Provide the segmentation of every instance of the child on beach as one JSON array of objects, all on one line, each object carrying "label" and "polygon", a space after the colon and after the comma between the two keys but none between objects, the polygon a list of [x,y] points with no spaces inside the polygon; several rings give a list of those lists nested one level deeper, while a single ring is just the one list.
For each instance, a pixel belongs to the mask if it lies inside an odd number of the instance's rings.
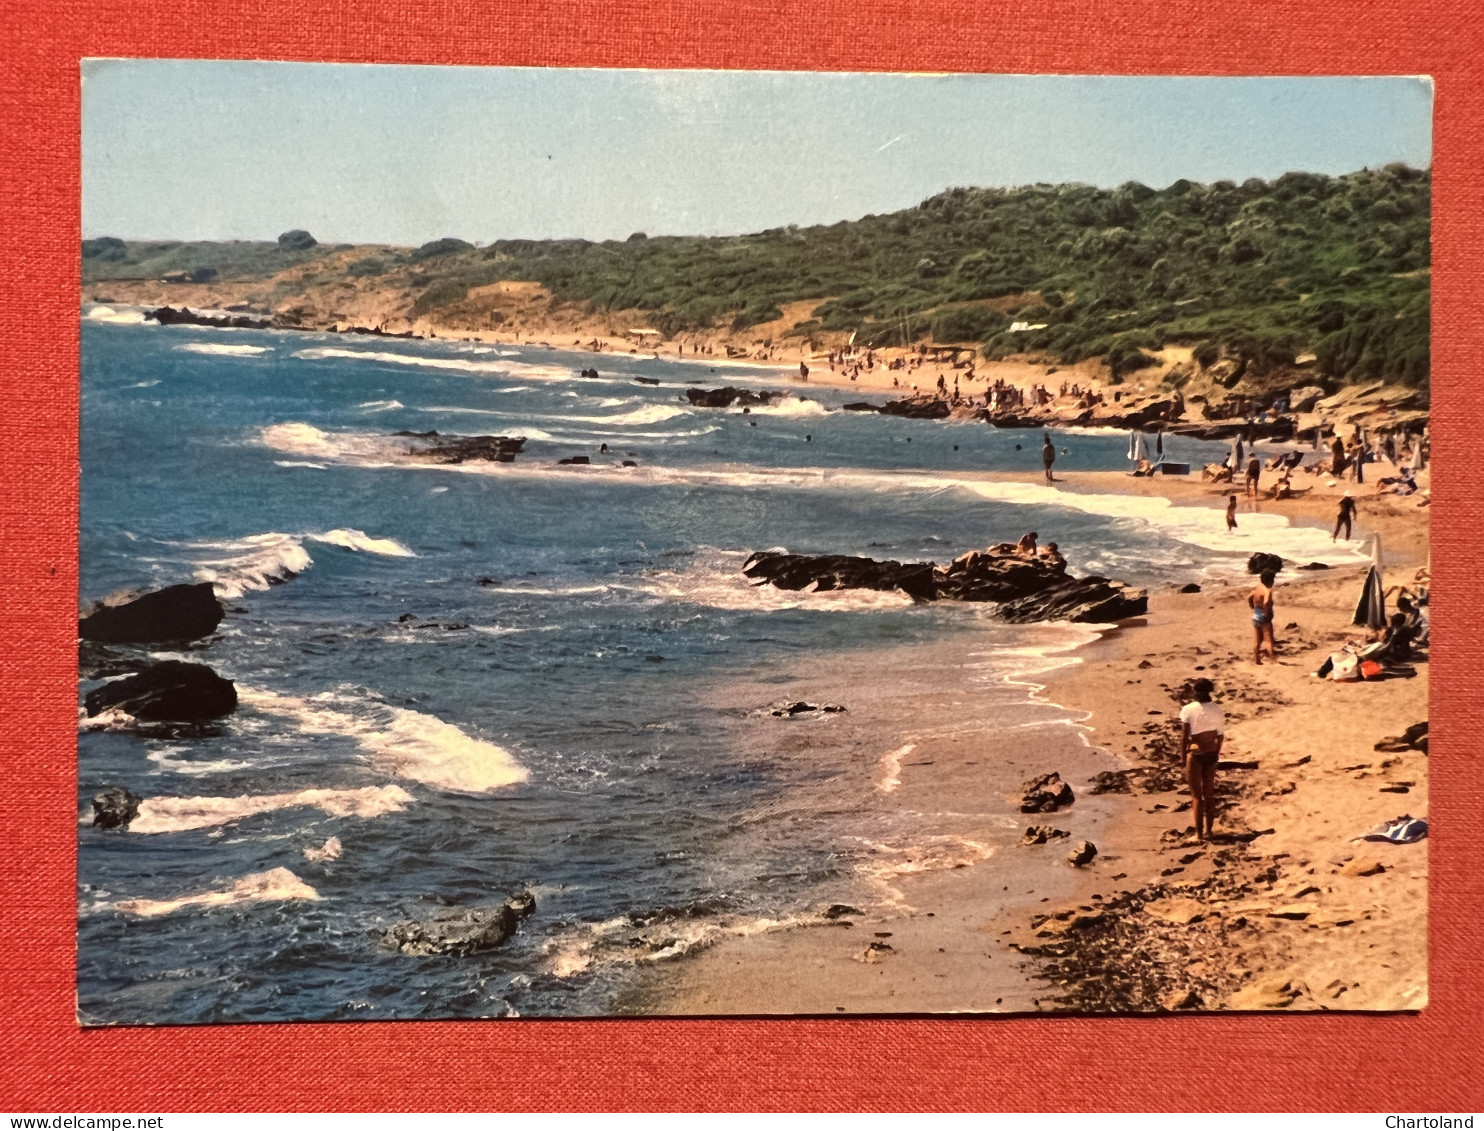
[{"label": "child on beach", "polygon": [[1273,570],[1265,570],[1260,574],[1259,583],[1249,595],[1248,601],[1252,612],[1252,621],[1255,632],[1254,663],[1260,666],[1263,643],[1266,639],[1268,656],[1276,664],[1275,644],[1273,632],[1274,610],[1274,600],[1273,587],[1276,575]]},{"label": "child on beach", "polygon": [[1213,834],[1216,769],[1224,742],[1224,712],[1211,700],[1214,685],[1210,679],[1200,678],[1191,685],[1193,701],[1182,706],[1180,713],[1181,730],[1180,755],[1191,791],[1193,816],[1198,839],[1205,841]]},{"label": "child on beach", "polygon": [[1233,531],[1237,529],[1238,525],[1236,517],[1238,496],[1235,494],[1231,494],[1229,499],[1226,511],[1226,524],[1228,531]]}]

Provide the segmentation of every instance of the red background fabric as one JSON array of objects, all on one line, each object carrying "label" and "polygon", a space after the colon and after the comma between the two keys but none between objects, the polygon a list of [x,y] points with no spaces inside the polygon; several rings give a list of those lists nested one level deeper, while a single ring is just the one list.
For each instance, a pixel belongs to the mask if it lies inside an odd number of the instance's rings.
[{"label": "red background fabric", "polygon": [[[1002,0],[974,5],[946,0],[733,0],[725,5],[682,0],[347,0],[311,5],[285,0],[0,0],[4,31],[1,148],[5,263],[0,272],[0,460],[0,745],[0,1018],[0,1106],[14,1110],[987,1109],[1478,1110],[1484,1103],[1480,1057],[1481,984],[1480,683],[1484,591],[1470,575],[1478,557],[1484,411],[1470,386],[1484,367],[1484,237],[1484,24],[1475,5],[1454,0],[1110,3],[1106,0]],[[1107,73],[1430,74],[1436,78],[1434,345],[1436,489],[1431,878],[1431,1000],[1421,1014],[1101,1018],[355,1023],[79,1031],[74,1022],[74,810],[79,142],[79,58],[111,55],[521,65]]]}]

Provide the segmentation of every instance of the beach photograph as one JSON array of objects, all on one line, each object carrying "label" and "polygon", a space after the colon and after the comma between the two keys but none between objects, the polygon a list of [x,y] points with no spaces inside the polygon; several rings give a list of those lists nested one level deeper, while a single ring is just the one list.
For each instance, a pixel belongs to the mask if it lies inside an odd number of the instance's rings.
[{"label": "beach photograph", "polygon": [[1427,1007],[1432,82],[1420,77],[1217,78],[520,68],[93,58],[82,63],[77,754],[77,1021],[82,1027],[408,1019],[1416,1011]]}]

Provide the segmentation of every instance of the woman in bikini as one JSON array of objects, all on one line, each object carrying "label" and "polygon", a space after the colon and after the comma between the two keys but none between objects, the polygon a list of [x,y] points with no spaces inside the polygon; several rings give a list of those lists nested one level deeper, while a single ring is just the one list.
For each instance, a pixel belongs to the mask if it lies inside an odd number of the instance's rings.
[{"label": "woman in bikini", "polygon": [[1273,587],[1276,573],[1268,569],[1260,574],[1259,583],[1249,595],[1248,599],[1255,633],[1254,662],[1260,666],[1264,639],[1267,643],[1267,655],[1276,663],[1275,643],[1273,634],[1274,604]]},{"label": "woman in bikini", "polygon": [[1191,686],[1193,701],[1184,705],[1180,711],[1181,729],[1180,754],[1191,792],[1193,816],[1198,839],[1207,841],[1213,834],[1216,771],[1224,741],[1225,714],[1211,699],[1214,686],[1210,679],[1200,678]]}]

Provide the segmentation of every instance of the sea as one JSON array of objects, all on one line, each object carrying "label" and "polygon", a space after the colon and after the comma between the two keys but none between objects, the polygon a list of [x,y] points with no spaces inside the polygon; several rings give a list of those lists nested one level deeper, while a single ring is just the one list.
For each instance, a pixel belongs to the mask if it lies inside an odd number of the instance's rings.
[{"label": "sea", "polygon": [[[1047,698],[1035,676],[1069,662],[1097,632],[1082,625],[1005,625],[988,605],[916,604],[899,592],[786,592],[752,585],[740,572],[749,553],[770,548],[936,562],[1032,531],[1059,544],[1071,570],[1153,587],[1241,575],[1252,551],[1330,562],[1357,560],[1320,530],[1248,513],[1233,536],[1218,509],[987,476],[995,471],[1039,475],[1041,432],[842,411],[862,395],[802,383],[796,369],[510,345],[157,325],[132,308],[91,306],[82,315],[80,607],[118,593],[209,580],[229,611],[213,638],[150,656],[204,663],[236,683],[240,708],[214,729],[149,737],[118,716],[85,717],[78,685],[78,1016],[83,1025],[610,1015],[653,1009],[688,960],[737,936],[818,927],[833,904],[882,913],[901,903],[892,877],[940,867],[1010,868],[1017,813],[969,828],[959,816],[893,806],[894,775],[914,739],[901,658],[931,654],[974,696],[964,727],[1011,792],[1022,768],[996,770],[993,756],[1011,731],[1075,730],[1076,716]],[[533,893],[537,908],[503,947],[463,957],[406,955],[380,943],[393,924],[494,905],[519,890]],[[525,437],[515,462],[431,465],[410,457],[398,431]],[[1128,435],[1096,429],[1055,429],[1056,471],[1127,470]],[[691,407],[687,388],[782,389],[780,401],[748,411]],[[145,799],[126,832],[92,827],[91,797],[119,785]],[[1168,437],[1166,457],[1198,465],[1225,455],[1225,445]],[[841,712],[774,715],[822,687],[835,688]]]}]

